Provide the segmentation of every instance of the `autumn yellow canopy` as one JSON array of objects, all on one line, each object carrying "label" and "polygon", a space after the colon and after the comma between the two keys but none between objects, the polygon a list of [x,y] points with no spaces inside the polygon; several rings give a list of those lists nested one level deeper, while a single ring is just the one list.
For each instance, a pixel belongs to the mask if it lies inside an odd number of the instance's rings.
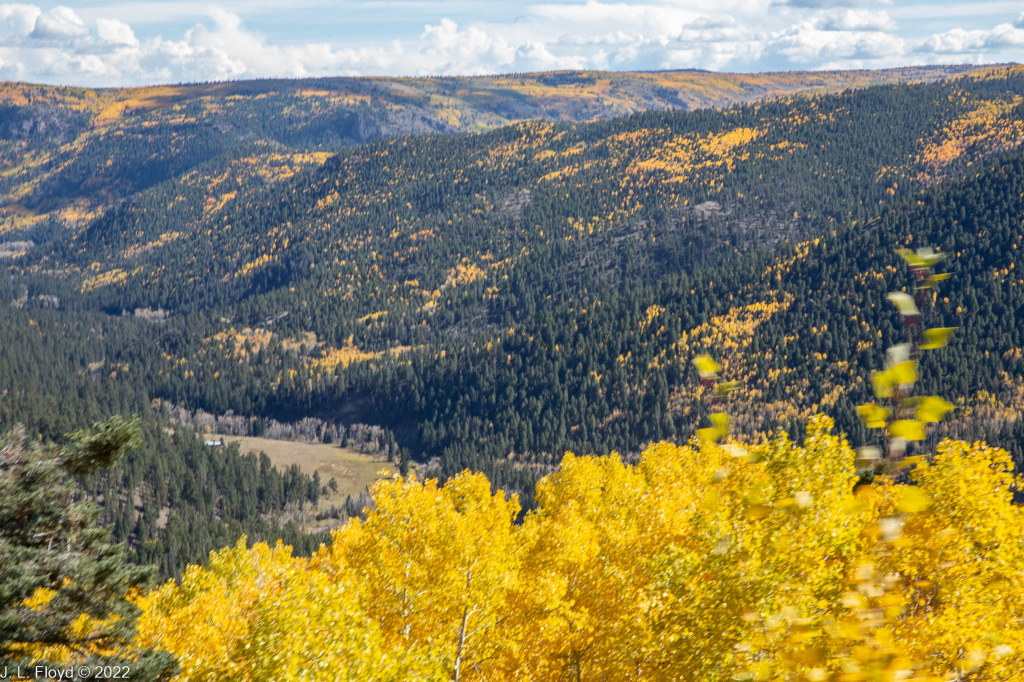
[{"label": "autumn yellow canopy", "polygon": [[614,458],[565,456],[560,470],[537,485],[538,508],[516,526],[519,505],[478,474],[464,473],[444,485],[399,478],[378,482],[373,491],[376,511],[334,533],[333,543],[308,560],[291,557],[289,548],[240,544],[212,555],[209,568],[191,567],[182,579],[144,598],[140,643],[170,649],[182,662],[181,680],[813,680],[1018,680],[1024,665],[1024,514],[1011,503],[1012,465],[1005,451],[947,440],[932,459],[916,458],[907,485],[884,480],[855,488],[854,453],[843,439],[829,434],[831,420],[817,416],[802,448],[782,436],[748,450],[706,442],[694,446],[652,445],[635,467]]}]

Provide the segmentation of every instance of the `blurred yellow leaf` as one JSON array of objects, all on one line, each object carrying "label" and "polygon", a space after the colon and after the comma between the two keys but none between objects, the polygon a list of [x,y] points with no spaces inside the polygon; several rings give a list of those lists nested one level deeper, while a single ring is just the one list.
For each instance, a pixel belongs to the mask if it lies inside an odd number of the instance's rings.
[{"label": "blurred yellow leaf", "polygon": [[921,346],[922,349],[927,350],[940,348],[946,346],[953,334],[959,328],[954,327],[950,328],[936,328],[928,329],[924,331],[925,342]]},{"label": "blurred yellow leaf", "polygon": [[920,315],[913,297],[905,292],[892,292],[886,295],[886,298],[895,305],[901,314],[905,316]]},{"label": "blurred yellow leaf", "polygon": [[931,289],[936,287],[937,283],[949,279],[952,275],[952,273],[943,273],[939,274],[935,274],[931,276],[924,282],[918,285],[918,289]]},{"label": "blurred yellow leaf", "polygon": [[707,428],[698,429],[697,434],[700,441],[708,443],[712,443],[716,442],[724,436],[717,427],[709,427]]},{"label": "blurred yellow leaf", "polygon": [[870,403],[856,407],[858,413],[868,428],[884,428],[891,413],[889,409],[878,405],[874,403]]},{"label": "blurred yellow leaf", "polygon": [[733,457],[749,457],[749,451],[742,447],[732,443],[728,443],[721,447]]},{"label": "blurred yellow leaf", "polygon": [[932,267],[940,262],[945,258],[945,254],[941,253],[936,253],[931,247],[923,247],[916,250],[916,255],[920,262],[927,267]]},{"label": "blurred yellow leaf", "polygon": [[984,650],[976,649],[968,652],[965,661],[965,667],[967,671],[973,671],[979,668],[984,664],[988,657],[988,653]]},{"label": "blurred yellow leaf", "polygon": [[920,266],[924,264],[921,258],[914,252],[908,249],[898,249],[897,252],[909,266]]},{"label": "blurred yellow leaf", "polygon": [[893,436],[904,439],[908,441],[917,441],[925,439],[925,424],[917,420],[901,420],[893,422],[889,426],[889,431]]},{"label": "blurred yellow leaf", "polygon": [[721,365],[711,358],[711,356],[706,354],[702,354],[695,357],[692,362],[699,372],[702,377],[713,376],[722,369]]},{"label": "blurred yellow leaf", "polygon": [[888,370],[888,374],[895,384],[906,385],[915,383],[918,378],[916,363],[908,360],[897,364]]},{"label": "blurred yellow leaf", "polygon": [[727,382],[723,382],[716,385],[715,390],[715,395],[718,397],[723,397],[740,388],[742,384],[740,381],[731,381]]},{"label": "blurred yellow leaf", "polygon": [[882,399],[892,397],[894,390],[893,382],[888,372],[884,371],[877,371],[872,374],[871,379],[876,397]]},{"label": "blurred yellow leaf", "polygon": [[922,397],[916,413],[917,419],[925,423],[936,423],[941,421],[949,411],[953,409],[954,405],[941,398],[933,396]]},{"label": "blurred yellow leaf", "polygon": [[900,489],[897,504],[897,508],[901,511],[907,513],[916,513],[924,511],[930,507],[932,502],[930,498],[917,486],[902,486]]}]

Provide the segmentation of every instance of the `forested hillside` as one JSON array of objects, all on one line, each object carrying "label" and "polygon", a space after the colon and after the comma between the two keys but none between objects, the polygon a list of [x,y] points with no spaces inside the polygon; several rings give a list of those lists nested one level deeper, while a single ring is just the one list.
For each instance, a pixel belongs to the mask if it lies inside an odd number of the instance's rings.
[{"label": "forested hillside", "polygon": [[[593,122],[528,121],[473,135],[391,135],[339,148],[314,126],[297,133],[266,108],[280,101],[210,91],[194,101],[154,103],[147,114],[123,106],[108,128],[82,112],[81,126],[107,141],[94,149],[110,175],[92,174],[95,158],[81,156],[81,181],[65,182],[78,160],[26,182],[23,169],[6,175],[19,206],[40,216],[73,196],[107,197],[78,216],[23,221],[4,254],[10,272],[0,282],[0,374],[0,428],[17,422],[48,439],[114,413],[147,415],[148,450],[83,488],[104,503],[117,538],[130,540],[139,560],[158,561],[168,574],[247,531],[254,537],[273,537],[285,506],[315,497],[317,485],[263,469],[256,460],[209,451],[149,406],[157,398],[191,409],[292,422],[312,416],[327,423],[382,426],[381,446],[402,470],[411,462],[444,479],[470,467],[533,507],[534,482],[557,467],[565,451],[635,457],[651,442],[689,440],[704,415],[691,359],[704,351],[724,361],[723,377],[745,382],[729,402],[739,436],[760,442],[780,426],[799,436],[809,415],[824,410],[856,444],[866,436],[854,409],[869,394],[868,379],[901,333],[898,313],[883,295],[911,284],[894,249],[931,245],[948,255],[942,268],[954,274],[934,303],[939,323],[960,328],[949,347],[923,360],[922,389],[959,400],[943,433],[990,439],[1022,458],[1022,278],[1015,254],[1023,245],[1024,160],[1016,149],[1024,138],[1024,71],[991,69],[938,83],[886,85],[694,111],[649,111]],[[224,146],[215,126],[161,118],[185,115],[194,106],[274,131]],[[308,550],[325,538],[296,525],[287,536]],[[183,500],[178,522],[159,518],[170,500]],[[156,150],[180,150],[153,167]]]},{"label": "forested hillside", "polygon": [[940,66],[871,71],[847,71],[820,73],[726,74],[686,71],[649,73],[563,72],[468,78],[337,78],[259,81],[99,90],[9,83],[0,88],[0,233],[80,225],[124,199],[171,178],[207,185],[231,166],[245,165],[247,178],[261,184],[288,178],[298,170],[323,161],[323,153],[385,135],[480,132],[527,120],[590,121],[650,110],[720,107],[786,94],[828,92],[883,83],[926,82],[973,70],[968,66]]}]

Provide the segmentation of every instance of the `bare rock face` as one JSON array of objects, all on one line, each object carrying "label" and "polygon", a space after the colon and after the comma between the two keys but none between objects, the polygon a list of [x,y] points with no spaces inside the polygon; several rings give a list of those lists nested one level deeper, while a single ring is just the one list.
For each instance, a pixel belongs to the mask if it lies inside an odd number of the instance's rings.
[{"label": "bare rock face", "polygon": [[134,311],[134,316],[155,322],[162,322],[166,320],[169,314],[168,311],[161,308],[154,310],[150,307],[145,308],[136,308]]},{"label": "bare rock face", "polygon": [[530,190],[524,188],[508,195],[499,202],[499,211],[504,214],[508,215],[514,220],[518,221],[521,216],[522,210],[532,199],[532,195]]},{"label": "bare rock face", "polygon": [[0,242],[0,258],[13,258],[22,255],[36,245],[31,241],[9,241],[7,242]]},{"label": "bare rock face", "polygon": [[42,104],[44,105],[14,106],[0,106],[0,139],[22,141],[45,139],[58,143],[66,143],[74,140],[80,130],[87,124],[88,115],[62,106]]},{"label": "bare rock face", "polygon": [[705,215],[709,213],[721,212],[721,206],[718,202],[712,201],[707,201],[693,207],[693,211]]}]

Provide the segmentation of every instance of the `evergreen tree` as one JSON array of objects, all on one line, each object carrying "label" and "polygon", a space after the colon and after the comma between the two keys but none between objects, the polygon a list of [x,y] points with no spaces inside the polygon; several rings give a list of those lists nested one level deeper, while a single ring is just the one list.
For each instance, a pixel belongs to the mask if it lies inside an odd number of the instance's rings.
[{"label": "evergreen tree", "polygon": [[110,531],[97,524],[98,512],[92,502],[82,498],[71,476],[110,466],[139,441],[139,424],[118,418],[96,425],[94,430],[74,433],[70,447],[46,447],[28,440],[21,429],[0,438],[0,660],[28,664],[45,662],[128,666],[132,680],[169,679],[177,667],[171,654],[130,648],[139,609],[130,599],[134,591],[148,587],[154,574],[151,568],[127,564],[125,548],[108,542]]}]

